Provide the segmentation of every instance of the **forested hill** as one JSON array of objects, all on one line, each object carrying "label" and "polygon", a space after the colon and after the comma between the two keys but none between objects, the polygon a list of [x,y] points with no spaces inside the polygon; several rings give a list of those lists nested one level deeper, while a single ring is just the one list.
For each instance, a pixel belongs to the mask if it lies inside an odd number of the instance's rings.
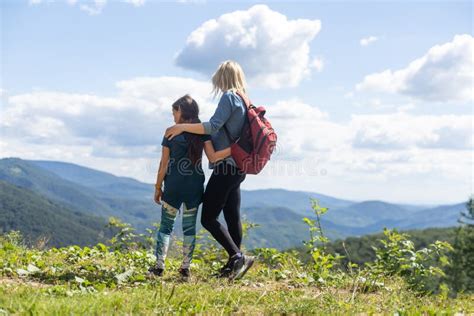
[{"label": "forested hill", "polygon": [[45,238],[49,246],[86,245],[94,245],[99,242],[103,242],[112,235],[112,231],[106,228],[106,222],[104,219],[68,209],[64,206],[35,193],[27,189],[15,186],[4,181],[0,180],[0,206],[1,210],[0,223],[0,230],[7,232],[13,230],[19,230],[27,238],[26,242],[34,244],[40,239]]},{"label": "forested hill", "polygon": [[[392,203],[378,200],[354,201],[315,192],[293,191],[281,189],[262,189],[258,190],[242,190],[242,201],[241,205],[243,218],[259,225],[243,241],[247,248],[270,247],[281,249],[302,246],[302,240],[307,239],[308,233],[302,217],[315,218],[310,206],[310,198],[317,198],[321,206],[330,208],[321,221],[328,235],[332,240],[381,232],[384,227],[406,230],[433,227],[447,227],[456,225],[460,210],[464,208],[463,203],[440,205],[413,205],[402,203]],[[19,188],[23,188],[68,210],[85,215],[101,216],[105,223],[111,215],[129,223],[139,231],[144,232],[146,228],[159,221],[161,209],[153,200],[153,184],[141,182],[128,177],[121,177],[105,172],[66,162],[29,160],[17,158],[2,158],[0,162],[0,179]],[[180,235],[181,221],[176,222],[176,232]],[[40,215],[47,210],[35,208]],[[198,220],[198,229],[202,228]],[[25,231],[31,231],[26,226]],[[4,210],[0,210],[0,216]]]}]

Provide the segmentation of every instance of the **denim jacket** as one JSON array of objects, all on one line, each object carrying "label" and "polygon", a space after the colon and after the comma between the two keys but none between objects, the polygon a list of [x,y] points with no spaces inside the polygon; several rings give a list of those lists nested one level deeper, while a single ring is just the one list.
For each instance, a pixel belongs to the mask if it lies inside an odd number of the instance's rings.
[{"label": "denim jacket", "polygon": [[[224,129],[224,125],[233,141],[239,137],[246,118],[246,107],[244,101],[234,92],[228,89],[221,97],[215,112],[208,122],[202,122],[206,134],[210,134],[213,145],[216,151],[224,149],[230,146],[230,140]],[[228,157],[223,160],[235,166],[237,165],[232,157]],[[209,163],[209,168],[213,169],[215,164]]]}]

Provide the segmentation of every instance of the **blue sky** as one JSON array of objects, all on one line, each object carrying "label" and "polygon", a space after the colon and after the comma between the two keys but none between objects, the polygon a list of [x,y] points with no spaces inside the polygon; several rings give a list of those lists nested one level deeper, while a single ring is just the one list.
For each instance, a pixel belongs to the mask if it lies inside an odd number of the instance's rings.
[{"label": "blue sky", "polygon": [[[248,68],[251,98],[257,103],[267,105],[270,120],[274,116],[282,150],[272,164],[291,168],[318,161],[318,175],[293,172],[283,175],[270,171],[267,177],[252,177],[244,186],[249,189],[272,187],[313,191],[351,199],[378,199],[403,202],[456,202],[465,199],[472,191],[472,89],[472,12],[472,2],[374,2],[262,2],[214,2],[106,1],[2,1],[2,156],[69,161],[153,183],[162,130],[172,122],[166,107],[176,94],[193,91],[201,105],[204,119],[210,116],[217,102],[208,96],[209,71],[221,61],[232,57]],[[200,46],[187,40],[196,29],[204,39]],[[216,18],[217,28],[204,28],[203,23]],[[189,56],[186,62],[178,66],[178,54]],[[228,48],[224,40],[230,35],[235,43]],[[231,46],[243,40],[249,41],[236,48]],[[286,37],[282,44],[274,43]]]}]

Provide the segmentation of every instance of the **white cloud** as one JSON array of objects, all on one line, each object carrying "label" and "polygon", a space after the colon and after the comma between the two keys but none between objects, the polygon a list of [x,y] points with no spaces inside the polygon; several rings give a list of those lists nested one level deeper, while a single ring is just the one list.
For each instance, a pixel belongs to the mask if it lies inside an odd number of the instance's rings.
[{"label": "white cloud", "polygon": [[374,36],[370,36],[360,39],[360,45],[363,46],[367,46],[372,43],[378,40],[378,37]]},{"label": "white cloud", "polygon": [[[107,3],[107,0],[93,0],[92,4],[82,4],[78,7],[82,10],[86,12],[91,15],[95,15],[100,14]],[[73,5],[75,4],[74,2]]]},{"label": "white cloud", "polygon": [[[101,13],[107,4],[107,0],[64,0],[67,4],[71,6],[75,6],[78,4],[79,9],[86,12],[90,15],[97,15]],[[133,5],[135,7],[139,7],[145,4],[146,0],[122,0],[121,3],[125,3]],[[45,3],[50,3],[59,2],[61,1],[47,0],[29,0],[29,5],[37,5]]]},{"label": "white cloud", "polygon": [[[114,152],[123,152],[127,147],[156,145],[165,128],[172,123],[170,108],[173,101],[186,93],[191,94],[200,104],[202,118],[207,119],[213,114],[216,101],[211,99],[209,92],[211,88],[209,83],[187,78],[175,77],[142,77],[129,80],[124,80],[117,83],[118,92],[116,96],[108,97],[84,94],[65,93],[52,91],[37,91],[7,97],[7,103],[2,109],[1,127],[4,136],[22,138],[28,141],[51,143],[89,143],[93,140],[99,140],[101,148],[107,145],[124,147]],[[331,120],[328,114],[315,106],[307,104],[298,99],[288,99],[266,107],[275,129],[279,132],[280,145],[284,146],[283,157],[300,157],[323,150],[331,150],[338,146],[354,149],[395,150],[418,148],[438,148],[450,150],[468,150],[472,148],[472,115],[414,115],[402,111],[386,114],[375,114],[353,115],[350,121],[346,124]],[[381,106],[381,100],[375,99],[377,106]]]},{"label": "white cloud", "polygon": [[143,6],[145,4],[146,0],[124,0],[125,3],[129,3],[135,6],[136,7]]},{"label": "white cloud", "polygon": [[[47,145],[39,143],[26,143],[22,140],[10,138],[8,139],[2,138],[0,141],[0,151],[3,157],[18,157],[24,159],[34,159],[62,161],[74,163],[119,175],[131,177],[150,183],[154,181],[153,177],[155,176],[158,169],[159,159],[159,153],[156,149],[156,145],[151,151],[151,155],[143,155],[144,148],[136,147],[136,154],[130,153],[128,148],[126,153],[121,152],[121,148],[108,145],[104,145],[104,147],[94,146],[90,144],[54,144]],[[104,154],[101,153],[102,150],[107,152]]]},{"label": "white cloud", "polygon": [[196,80],[189,78],[164,76],[162,77],[140,77],[129,80],[119,81],[116,85],[119,90],[120,97],[142,99],[157,102],[161,104],[167,102],[169,103],[186,93],[190,94],[199,101],[203,101],[210,98],[211,85],[207,82]]},{"label": "white cloud", "polygon": [[241,64],[252,85],[276,88],[287,86],[296,86],[306,76],[310,74],[312,68],[321,68],[321,62],[310,61],[310,49],[309,44],[321,30],[321,20],[296,19],[291,21],[284,15],[271,9],[265,5],[256,5],[245,11],[236,11],[222,15],[216,19],[208,20],[190,34],[183,49],[176,55],[176,64],[182,67],[192,69],[207,75],[212,74],[220,62],[229,59],[235,60]]},{"label": "white cloud", "polygon": [[388,69],[381,72],[368,75],[364,78],[362,82],[355,86],[358,91],[364,90],[394,93],[406,95],[426,101],[446,102],[451,101],[455,101],[468,102],[473,100],[473,91],[474,69],[473,63],[474,43],[474,39],[470,34],[455,35],[452,41],[441,45],[437,45],[429,49],[425,55],[413,61],[405,68],[394,71]]},{"label": "white cloud", "polygon": [[177,3],[188,4],[186,3],[197,4],[203,4],[207,2],[206,0],[177,0]]},{"label": "white cloud", "polygon": [[[300,160],[306,158],[311,157],[321,151],[329,150],[347,141],[347,132],[345,127],[330,121],[327,113],[322,111],[318,107],[307,104],[297,99],[291,99],[289,100],[279,101],[272,105],[267,106],[268,117],[271,119],[272,125],[278,133],[278,152],[277,159],[281,159]],[[332,133],[327,133],[329,129]]]},{"label": "white cloud", "polygon": [[384,199],[430,201],[429,195],[424,189],[437,194],[438,201],[456,198],[460,200],[460,194],[468,194],[470,189],[470,175],[465,172],[473,167],[471,155],[473,147],[472,115],[418,115],[402,112],[397,112],[380,115],[367,114],[361,115],[353,115],[348,122],[336,122],[317,108],[296,100],[280,101],[268,107],[268,114],[278,134],[279,149],[266,172],[266,180],[250,180],[250,188],[257,188],[261,185],[275,187],[280,186],[314,191],[347,197],[349,193],[354,197],[372,199]]},{"label": "white cloud", "polygon": [[[348,198],[347,192],[368,198],[384,198],[384,194],[397,192],[400,179],[405,178],[407,192],[399,192],[397,198],[410,195],[416,188],[413,184],[431,178],[433,182],[443,182],[443,186],[457,188],[450,191],[450,197],[457,196],[467,188],[469,183],[465,170],[472,168],[472,115],[417,115],[401,112],[378,114],[353,115],[348,122],[336,121],[314,104],[308,104],[296,98],[267,105],[267,115],[278,134],[278,149],[265,171],[268,177],[250,177],[245,183],[245,188],[277,187],[322,192]],[[182,77],[142,77],[117,82],[117,94],[112,96],[67,93],[55,91],[38,91],[7,96],[5,105],[0,109],[2,138],[0,144],[1,156],[13,156],[29,159],[40,159],[68,161],[122,175],[131,176],[150,183],[154,181],[160,152],[160,144],[165,128],[172,124],[171,102],[188,92],[197,99],[201,109],[201,119],[206,120],[212,115],[217,101],[210,98],[210,83]],[[431,192],[446,192],[433,184]]]},{"label": "white cloud", "polygon": [[315,69],[319,72],[321,72],[322,71],[324,67],[324,63],[323,59],[319,57],[315,57],[310,64],[310,68],[311,67]]},{"label": "white cloud", "polygon": [[355,132],[353,138],[353,146],[356,148],[368,148],[378,150],[392,150],[418,148],[435,148],[469,150],[473,149],[472,128],[473,116],[469,115],[413,115],[402,112],[397,113],[374,115],[352,115],[351,128]]},{"label": "white cloud", "polygon": [[138,78],[118,82],[119,94],[114,97],[106,97],[91,95],[66,93],[51,91],[38,91],[9,97],[6,107],[2,111],[1,127],[3,136],[23,139],[27,142],[69,144],[86,144],[97,145],[97,150],[105,154],[103,147],[106,143],[112,146],[123,146],[118,150],[111,151],[115,153],[135,154],[137,146],[156,146],[160,142],[165,128],[173,123],[171,113],[171,106],[172,102],[186,93],[190,93],[200,103],[202,115],[209,115],[213,109],[210,99],[210,88],[209,84],[191,79],[175,77],[161,77],[159,78]]}]

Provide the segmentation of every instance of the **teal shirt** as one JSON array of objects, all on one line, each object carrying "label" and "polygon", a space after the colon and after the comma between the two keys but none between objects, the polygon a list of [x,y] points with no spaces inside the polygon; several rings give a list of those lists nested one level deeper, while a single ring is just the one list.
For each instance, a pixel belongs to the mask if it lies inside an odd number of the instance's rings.
[{"label": "teal shirt", "polygon": [[[176,208],[180,208],[181,204],[185,203],[188,208],[197,207],[201,202],[204,186],[205,178],[201,162],[193,165],[188,155],[188,151],[189,145],[184,133],[169,140],[164,136],[161,145],[170,148],[170,157],[166,174],[164,180],[164,188],[162,200]],[[203,142],[211,140],[210,135],[202,135],[201,138]]]}]

